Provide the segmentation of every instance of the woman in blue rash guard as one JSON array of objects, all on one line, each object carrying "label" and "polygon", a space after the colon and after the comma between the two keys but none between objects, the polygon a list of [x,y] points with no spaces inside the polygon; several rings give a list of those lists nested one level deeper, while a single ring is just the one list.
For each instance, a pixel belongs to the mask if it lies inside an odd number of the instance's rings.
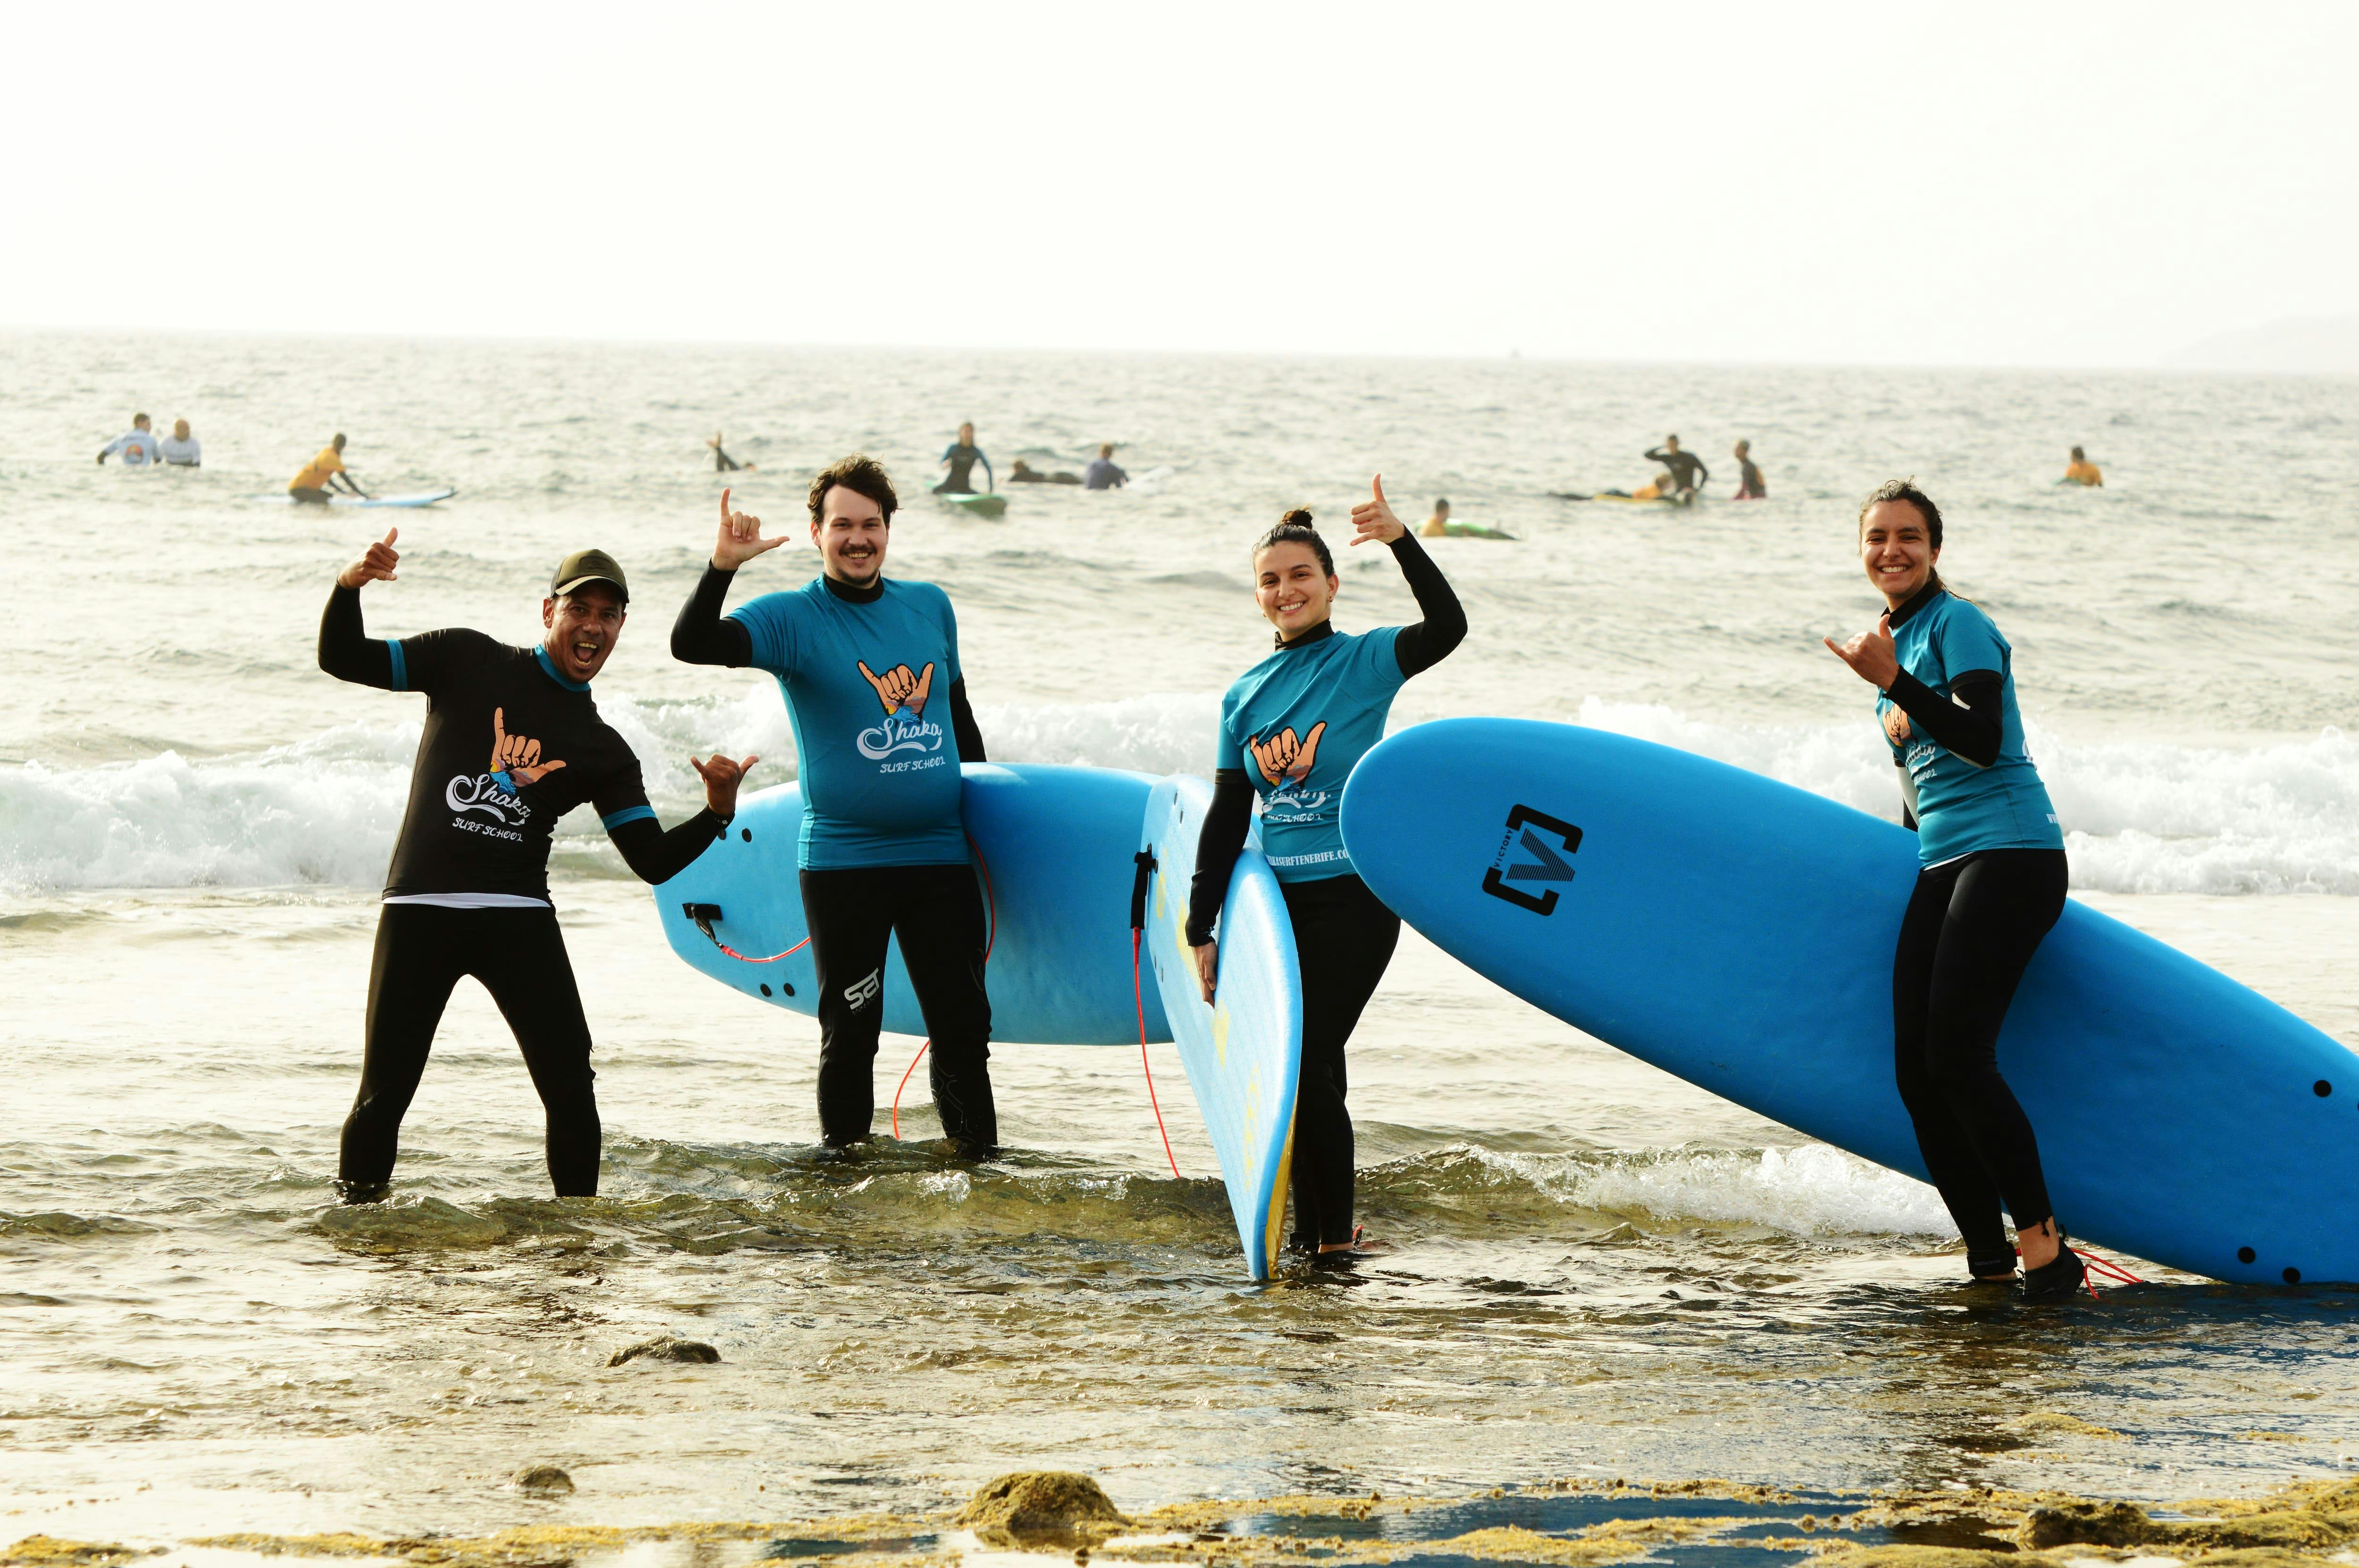
[{"label": "woman in blue rash guard", "polygon": [[1275,651],[1239,678],[1223,697],[1212,802],[1201,835],[1186,929],[1204,995],[1212,1000],[1219,961],[1213,927],[1259,795],[1263,846],[1289,911],[1299,964],[1303,1029],[1292,1160],[1295,1249],[1324,1254],[1352,1251],[1360,1235],[1353,1221],[1355,1142],[1346,1104],[1345,1044],[1389,962],[1400,923],[1354,873],[1339,830],[1343,784],[1359,759],[1382,738],[1392,700],[1404,681],[1438,663],[1464,639],[1464,613],[1440,570],[1387,505],[1377,476],[1369,501],[1353,507],[1354,546],[1375,541],[1390,546],[1425,618],[1419,624],[1354,633],[1338,632],[1330,616],[1341,586],[1330,550],[1305,510],[1291,511],[1255,546],[1253,560],[1257,602],[1277,633]]},{"label": "woman in blue rash guard", "polygon": [[[1943,522],[1937,505],[1909,481],[1891,481],[1872,492],[1860,512],[1858,544],[1865,573],[1889,606],[1875,626],[1832,650],[1879,692],[1875,708],[1899,771],[1907,823],[1919,832],[1920,870],[1899,933],[1893,979],[1897,1079],[1929,1173],[1964,1238],[1974,1282],[2012,1282],[2019,1248],[2026,1299],[2069,1297],[2086,1275],[2052,1213],[2032,1125],[1996,1067],[1996,1039],[2022,975],[2064,906],[2069,871],[2058,817],[2025,745],[2007,643],[1984,611],[1947,590],[1938,572]],[[2001,1207],[2015,1219],[2016,1247],[2009,1247]]]}]

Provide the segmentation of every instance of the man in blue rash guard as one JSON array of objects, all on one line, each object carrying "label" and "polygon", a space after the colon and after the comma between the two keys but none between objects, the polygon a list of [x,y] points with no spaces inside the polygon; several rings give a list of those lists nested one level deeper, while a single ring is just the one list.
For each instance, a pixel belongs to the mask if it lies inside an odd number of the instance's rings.
[{"label": "man in blue rash guard", "polygon": [[527,650],[467,629],[446,629],[386,642],[365,636],[359,593],[367,582],[396,580],[395,529],[341,573],[321,623],[317,660],[337,679],[429,697],[407,810],[387,877],[370,978],[362,1083],[342,1131],[338,1186],[346,1203],[375,1202],[388,1194],[400,1124],[419,1083],[441,1013],[460,977],[473,974],[492,995],[513,1030],[547,1114],[547,1165],[558,1196],[595,1195],[603,1135],[592,1087],[592,1039],[549,894],[547,868],[555,824],[573,806],[591,802],[631,871],[650,884],[669,880],[725,833],[744,772],[757,759],[690,761],[704,779],[708,808],[666,833],[659,826],[629,745],[600,718],[588,687],[610,656],[625,623],[627,589],[621,568],[601,550],[576,551],[559,564],[541,608],[546,637]]},{"label": "man in blue rash guard", "polygon": [[984,979],[986,919],[962,823],[961,762],[986,760],[961,669],[954,613],[940,587],[882,576],[897,495],[882,466],[858,454],[840,460],[814,478],[808,498],[812,539],[821,555],[823,573],[798,590],[767,592],[723,619],[720,612],[737,568],[787,540],[762,536],[759,518],[731,511],[727,491],[710,566],[674,625],[672,652],[684,662],[762,669],[777,678],[792,719],[805,803],[799,878],[817,979],[821,1044],[817,1096],[823,1141],[844,1147],[870,1137],[887,942],[896,935],[930,1036],[929,1080],[944,1134],[965,1158],[988,1158],[996,1150],[996,1116],[987,1062],[991,1016]]},{"label": "man in blue rash guard", "polygon": [[960,425],[957,441],[945,449],[940,462],[950,470],[949,476],[933,489],[937,494],[970,494],[974,492],[972,479],[972,470],[979,462],[984,470],[987,487],[996,487],[990,461],[974,443],[974,427],[971,422]]},{"label": "man in blue rash guard", "polygon": [[1299,959],[1303,1022],[1291,1174],[1296,1249],[1328,1254],[1353,1252],[1354,1135],[1347,1108],[1346,1044],[1390,960],[1400,922],[1357,877],[1339,831],[1343,785],[1361,757],[1381,739],[1393,699],[1403,683],[1446,657],[1467,634],[1465,613],[1441,573],[1389,508],[1376,477],[1369,499],[1353,508],[1354,545],[1376,541],[1389,546],[1425,618],[1417,624],[1348,634],[1335,630],[1331,612],[1340,584],[1330,550],[1303,509],[1290,510],[1253,552],[1257,603],[1277,632],[1275,650],[1233,684],[1222,700],[1212,801],[1201,831],[1185,933],[1207,1001],[1215,994],[1219,959],[1215,924],[1259,794],[1265,852],[1286,900]]}]

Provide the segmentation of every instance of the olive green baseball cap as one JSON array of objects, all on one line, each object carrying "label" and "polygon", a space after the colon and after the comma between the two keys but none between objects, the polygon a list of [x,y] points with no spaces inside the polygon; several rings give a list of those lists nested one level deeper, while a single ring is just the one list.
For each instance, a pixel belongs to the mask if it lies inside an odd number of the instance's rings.
[{"label": "olive green baseball cap", "polygon": [[555,598],[570,594],[586,583],[603,581],[612,584],[627,605],[628,589],[622,568],[611,556],[602,550],[587,549],[570,554],[562,559],[552,575],[549,596]]}]

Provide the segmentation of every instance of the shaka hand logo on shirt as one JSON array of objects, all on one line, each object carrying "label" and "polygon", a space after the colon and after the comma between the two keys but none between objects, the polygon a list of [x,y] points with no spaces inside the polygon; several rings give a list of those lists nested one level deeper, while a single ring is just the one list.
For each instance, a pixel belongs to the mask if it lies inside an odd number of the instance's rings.
[{"label": "shaka hand logo on shirt", "polygon": [[912,716],[920,714],[929,696],[935,665],[929,661],[920,674],[913,674],[906,664],[897,665],[880,676],[862,661],[857,665],[859,672],[874,688],[888,717],[905,707]]},{"label": "shaka hand logo on shirt", "polygon": [[896,665],[880,676],[861,660],[856,666],[875,692],[884,709],[884,721],[856,736],[856,746],[864,758],[879,762],[898,752],[915,752],[935,754],[889,765],[879,772],[894,773],[927,769],[945,762],[942,727],[923,718],[936,666],[931,661],[916,674],[905,664]]},{"label": "shaka hand logo on shirt", "polygon": [[505,730],[503,708],[495,708],[494,718],[495,739],[490,771],[495,773],[506,771],[519,787],[530,784],[547,773],[567,766],[563,760],[540,761],[541,746],[539,741],[521,735],[509,735]]},{"label": "shaka hand logo on shirt", "polygon": [[1323,720],[1313,725],[1307,735],[1299,738],[1291,727],[1260,740],[1248,740],[1248,746],[1266,782],[1274,786],[1302,782],[1312,768],[1318,745],[1326,725]]}]

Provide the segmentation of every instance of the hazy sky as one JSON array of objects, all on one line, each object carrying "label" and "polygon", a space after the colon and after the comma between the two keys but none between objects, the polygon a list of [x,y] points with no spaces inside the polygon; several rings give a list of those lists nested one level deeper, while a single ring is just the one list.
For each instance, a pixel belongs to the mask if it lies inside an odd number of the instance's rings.
[{"label": "hazy sky", "polygon": [[514,5],[12,7],[0,66],[0,324],[908,344],[1680,359],[2108,365],[2148,363],[2212,330],[2356,309],[2359,5]]}]

